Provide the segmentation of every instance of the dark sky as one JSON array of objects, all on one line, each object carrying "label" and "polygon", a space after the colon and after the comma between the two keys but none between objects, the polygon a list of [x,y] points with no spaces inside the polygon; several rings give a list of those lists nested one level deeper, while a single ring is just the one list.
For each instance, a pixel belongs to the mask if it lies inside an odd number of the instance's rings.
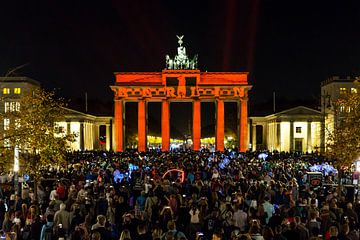
[{"label": "dark sky", "polygon": [[250,96],[250,102],[260,102],[271,97],[274,90],[279,97],[314,100],[319,94],[321,81],[334,74],[343,75],[357,75],[360,71],[360,1],[335,1],[225,0],[210,0],[206,1],[194,0],[172,1],[166,0],[139,0],[57,1],[53,0],[33,1],[8,1],[0,2],[0,74],[3,75],[12,68],[26,63],[30,64],[17,72],[38,80],[47,88],[58,88],[64,96],[73,99],[82,97],[87,91],[89,99],[111,101],[113,95],[108,86],[114,82],[113,71],[161,71],[165,64],[165,54],[175,55],[177,43],[176,35],[185,35],[184,44],[189,55],[199,54],[199,63],[201,71],[250,71],[249,83],[254,86]]}]

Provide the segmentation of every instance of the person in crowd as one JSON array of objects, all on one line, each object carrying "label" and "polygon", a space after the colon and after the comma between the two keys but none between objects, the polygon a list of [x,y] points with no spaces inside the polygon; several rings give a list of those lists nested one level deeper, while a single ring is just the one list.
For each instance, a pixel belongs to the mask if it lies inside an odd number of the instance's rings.
[{"label": "person in crowd", "polygon": [[161,238],[162,240],[165,239],[169,239],[167,238],[171,237],[175,240],[187,240],[187,239],[184,233],[176,229],[176,225],[175,221],[172,221],[172,220],[168,222],[167,227],[168,231],[164,232]]},{"label": "person in crowd", "polygon": [[54,222],[53,220],[54,216],[49,214],[49,215],[46,216],[46,224],[43,225],[40,236],[40,240],[55,239],[54,229],[53,228]]},{"label": "person in crowd", "polygon": [[60,209],[55,213],[54,218],[54,224],[57,229],[60,225],[61,227],[65,233],[69,233],[68,232],[70,228],[70,214],[66,209],[66,205],[63,203],[60,204]]}]

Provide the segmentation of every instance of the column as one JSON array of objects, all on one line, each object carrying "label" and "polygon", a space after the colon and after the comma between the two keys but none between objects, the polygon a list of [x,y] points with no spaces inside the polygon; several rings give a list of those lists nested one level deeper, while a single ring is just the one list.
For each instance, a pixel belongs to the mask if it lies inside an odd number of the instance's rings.
[{"label": "column", "polygon": [[111,143],[110,138],[110,124],[106,124],[106,146],[105,148],[108,152],[110,149],[110,141]]},{"label": "column", "polygon": [[294,121],[292,120],[290,120],[290,136],[289,138],[290,142],[290,146],[289,144],[290,148],[289,151],[292,152],[294,151]]},{"label": "column", "polygon": [[220,99],[219,98],[216,102],[216,140],[215,138],[216,146],[216,151],[223,151],[224,149],[224,101]]},{"label": "column", "polygon": [[252,124],[252,151],[256,151],[256,143],[257,145],[256,140],[256,124]]},{"label": "column", "polygon": [[312,122],[313,121],[309,120],[307,126],[307,147],[306,151],[308,152],[311,152],[312,150],[312,137],[311,124]]},{"label": "column", "polygon": [[275,120],[276,128],[276,132],[277,146],[277,150],[281,152],[282,151],[284,151],[284,149],[282,149],[281,138],[281,121],[277,122],[279,121]]},{"label": "column", "polygon": [[116,152],[120,152],[124,151],[124,141],[123,134],[124,136],[123,125],[124,106],[123,101],[119,100],[115,100],[115,107],[114,112],[115,118],[114,122],[115,134],[115,150]]},{"label": "column", "polygon": [[162,104],[161,122],[161,126],[162,144],[162,151],[169,151],[170,143],[170,131],[169,106],[169,102],[163,99]]},{"label": "column", "polygon": [[193,144],[193,150],[198,151],[200,150],[201,144],[200,140],[201,138],[201,103],[199,100],[195,100],[193,103]]},{"label": "column", "polygon": [[79,140],[80,144],[79,149],[80,151],[84,151],[84,122],[80,122]]},{"label": "column", "polygon": [[247,144],[248,144],[247,138],[249,137],[247,136],[248,130],[248,117],[247,106],[248,100],[246,99],[242,99],[240,100],[240,104],[239,115],[240,113],[239,120],[239,151],[241,152],[245,152],[248,148]]},{"label": "column", "polygon": [[103,150],[103,149],[100,145],[100,125],[96,124],[98,123],[94,123],[92,124],[93,138],[92,140],[93,144],[93,150]]},{"label": "column", "polygon": [[139,100],[138,103],[138,150],[139,152],[143,152],[146,151],[146,135],[147,137],[146,130],[146,102],[143,100]]},{"label": "column", "polygon": [[67,127],[67,135],[70,135],[71,133],[71,121],[66,121]]}]

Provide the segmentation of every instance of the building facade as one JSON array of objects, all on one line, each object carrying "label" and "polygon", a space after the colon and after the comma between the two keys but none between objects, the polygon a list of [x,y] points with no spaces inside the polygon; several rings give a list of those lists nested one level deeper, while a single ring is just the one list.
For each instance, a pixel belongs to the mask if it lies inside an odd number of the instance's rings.
[{"label": "building facade", "polygon": [[[348,76],[345,77],[333,76],[326,80],[321,83],[321,111],[324,116],[324,130],[322,133],[322,137],[324,140],[324,148],[326,148],[326,144],[329,140],[329,133],[333,131],[335,125],[338,120],[338,116],[335,114],[334,103],[340,98],[342,94],[349,93],[358,93],[359,90],[354,82],[356,78]],[[339,108],[340,112],[344,110]]]},{"label": "building facade", "polygon": [[252,150],[266,150],[275,151],[273,150],[288,152],[309,152],[320,151],[320,147],[322,142],[321,137],[321,130],[323,119],[321,112],[313,109],[302,106],[298,106],[281,112],[262,117],[250,117],[251,130],[250,143],[251,141]]},{"label": "building facade", "polygon": [[[56,126],[58,134],[65,134],[74,133],[76,136],[75,141],[70,144],[69,148],[74,151],[83,150],[113,150],[112,131],[112,117],[100,117],[84,113],[66,108],[64,119],[58,121]],[[23,93],[41,87],[39,82],[27,77],[0,77],[0,87],[1,93],[0,106],[0,110],[2,113],[10,111],[19,111],[21,107],[19,101]],[[0,122],[0,132],[5,133],[10,120],[5,118]],[[4,142],[5,148],[9,144]]]}]

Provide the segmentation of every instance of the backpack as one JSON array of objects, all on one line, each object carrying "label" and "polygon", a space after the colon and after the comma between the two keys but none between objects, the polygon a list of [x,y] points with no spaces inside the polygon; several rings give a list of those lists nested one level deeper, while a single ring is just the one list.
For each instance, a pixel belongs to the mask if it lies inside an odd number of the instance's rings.
[{"label": "backpack", "polygon": [[44,239],[47,240],[55,240],[55,235],[53,229],[53,227],[51,227],[45,226],[45,230]]}]

